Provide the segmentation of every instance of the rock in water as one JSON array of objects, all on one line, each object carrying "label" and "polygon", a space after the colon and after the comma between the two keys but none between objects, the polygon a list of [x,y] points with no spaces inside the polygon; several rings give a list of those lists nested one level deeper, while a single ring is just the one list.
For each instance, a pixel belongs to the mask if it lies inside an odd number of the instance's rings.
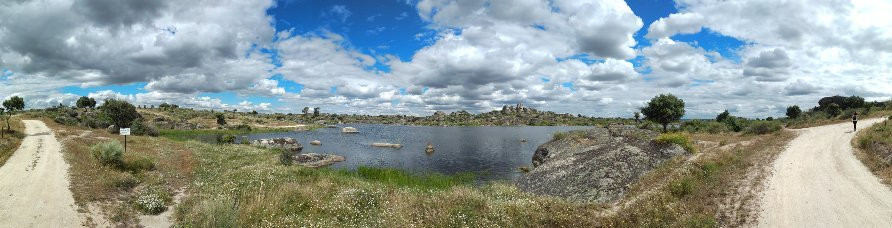
[{"label": "rock in water", "polygon": [[619,127],[617,128],[597,128],[573,132],[569,137],[546,143],[538,147],[532,159],[533,169],[519,178],[516,184],[523,191],[539,194],[562,197],[579,202],[587,202],[608,203],[622,198],[628,187],[649,171],[675,156],[686,153],[680,146],[672,144],[666,145],[653,142],[657,133],[647,130]]},{"label": "rock in water", "polygon": [[401,148],[402,146],[401,144],[383,143],[372,143],[371,145],[375,147],[384,147],[397,148]]},{"label": "rock in water", "polygon": [[342,133],[357,133],[359,132],[356,128],[352,127],[345,127],[343,128],[342,129]]},{"label": "rock in water", "polygon": [[429,155],[430,155],[435,152],[435,150],[432,144],[430,143],[429,142],[425,149],[425,152]]},{"label": "rock in water", "polygon": [[322,144],[321,141],[317,140],[314,140],[309,143],[312,145],[320,145]]},{"label": "rock in water", "polygon": [[304,166],[314,168],[318,167],[327,166],[337,162],[345,161],[346,159],[345,157],[338,155],[328,154],[324,154],[308,153],[306,154],[299,154],[295,156],[295,163]]},{"label": "rock in water", "polygon": [[287,150],[293,152],[297,153],[301,152],[303,148],[301,144],[298,143],[294,138],[280,138],[264,139],[254,140],[251,144],[252,146],[266,148],[279,148]]}]

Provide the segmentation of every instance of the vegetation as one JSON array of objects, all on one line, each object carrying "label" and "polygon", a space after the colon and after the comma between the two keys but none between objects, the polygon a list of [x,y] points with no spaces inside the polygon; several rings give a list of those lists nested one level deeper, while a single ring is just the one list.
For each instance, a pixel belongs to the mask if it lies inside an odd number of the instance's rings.
[{"label": "vegetation", "polygon": [[121,166],[123,163],[122,156],[123,158],[124,147],[120,142],[116,140],[112,140],[94,145],[90,150],[94,157],[98,159],[100,163],[104,165],[117,166]]},{"label": "vegetation", "polygon": [[18,148],[22,140],[25,136],[24,131],[24,127],[21,121],[18,121],[15,116],[12,121],[12,130],[7,134],[3,137],[0,137],[0,166],[2,166],[12,155]]},{"label": "vegetation", "polygon": [[697,151],[689,135],[682,133],[663,133],[658,136],[655,141],[662,144],[675,144],[680,146],[686,151],[690,153],[696,153]]},{"label": "vegetation", "polygon": [[24,105],[24,101],[21,97],[15,96],[14,96],[10,98],[10,99],[3,102],[4,111],[6,114],[5,121],[6,119],[6,130],[4,130],[8,132],[11,131],[10,119],[15,113],[15,112],[24,110],[25,104]]},{"label": "vegetation", "polygon": [[786,111],[786,116],[791,119],[794,119],[799,118],[802,112],[798,105],[794,105],[793,106],[789,106]]},{"label": "vegetation", "polygon": [[857,149],[855,153],[858,158],[876,175],[887,185],[892,186],[892,125],[886,124],[892,121],[892,115],[889,120],[885,120],[882,124],[877,124],[861,131],[853,141]]},{"label": "vegetation", "polygon": [[685,105],[683,101],[671,94],[661,94],[652,99],[641,111],[646,117],[645,119],[651,121],[662,124],[664,133],[665,131],[666,133],[668,124],[679,120],[685,113]]},{"label": "vegetation", "polygon": [[732,117],[728,111],[729,110],[723,110],[725,111],[721,113],[716,117],[716,121],[719,122],[724,122],[730,118]]},{"label": "vegetation", "polygon": [[76,102],[76,107],[84,109],[84,111],[87,111],[87,108],[95,108],[97,103],[95,99],[84,96],[81,96]]},{"label": "vegetation", "polygon": [[107,99],[99,108],[102,115],[118,128],[130,127],[131,123],[142,117],[140,115],[136,110],[135,106],[126,101],[122,100],[112,99]]},{"label": "vegetation", "polygon": [[767,134],[776,132],[782,129],[781,123],[774,121],[769,121],[756,121],[750,124],[750,126],[744,131],[748,134]]},{"label": "vegetation", "polygon": [[225,117],[223,113],[217,113],[215,114],[216,122],[217,124],[221,126],[225,126],[227,123],[225,119]]},{"label": "vegetation", "polygon": [[827,114],[831,115],[829,116],[831,117],[835,117],[840,115],[842,110],[840,106],[839,105],[835,103],[830,103],[826,109]]}]

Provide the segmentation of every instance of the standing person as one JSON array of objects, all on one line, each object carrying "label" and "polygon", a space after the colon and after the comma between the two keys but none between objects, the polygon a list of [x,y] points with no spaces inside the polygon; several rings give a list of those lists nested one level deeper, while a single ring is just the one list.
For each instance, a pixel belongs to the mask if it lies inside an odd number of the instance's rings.
[{"label": "standing person", "polygon": [[857,114],[858,116],[857,112],[854,112],[852,118],[853,126],[854,128],[853,132],[857,130]]}]

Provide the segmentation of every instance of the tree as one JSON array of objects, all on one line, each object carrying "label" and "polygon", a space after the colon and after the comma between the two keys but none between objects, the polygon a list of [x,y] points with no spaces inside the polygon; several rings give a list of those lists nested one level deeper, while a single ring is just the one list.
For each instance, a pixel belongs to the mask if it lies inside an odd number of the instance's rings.
[{"label": "tree", "polygon": [[306,115],[309,113],[309,109],[311,108],[307,107],[304,107],[302,111],[303,114]]},{"label": "tree", "polygon": [[21,97],[15,96],[14,96],[10,98],[10,99],[3,102],[3,108],[4,106],[7,117],[6,115],[6,122],[7,126],[6,129],[7,131],[11,131],[11,129],[9,121],[11,117],[16,111],[20,111],[24,110],[25,104],[24,105],[24,101]]},{"label": "tree", "polygon": [[667,131],[667,125],[672,122],[677,121],[685,114],[684,101],[671,94],[661,94],[650,100],[645,108],[641,108],[641,112],[645,115],[645,119],[662,124],[664,133]]},{"label": "tree", "polygon": [[216,113],[215,115],[217,124],[222,126],[227,124],[225,117],[223,113]]},{"label": "tree", "polygon": [[252,115],[256,115],[259,113],[255,110],[252,110],[250,114]]},{"label": "tree", "polygon": [[315,107],[313,110],[313,116],[315,117],[319,115],[320,113],[320,109],[319,107]]},{"label": "tree", "polygon": [[[2,129],[0,129],[0,138],[5,138],[5,131]],[[4,108],[0,108],[0,116],[3,116],[5,112],[5,109]]]},{"label": "tree", "polygon": [[94,98],[90,98],[85,96],[81,96],[76,102],[76,106],[79,108],[83,108],[86,112],[87,108],[95,108],[96,104],[96,102]]},{"label": "tree", "polygon": [[634,117],[636,121],[636,123],[639,123],[640,121],[640,112],[635,112],[634,115]]},{"label": "tree", "polygon": [[786,115],[791,119],[795,119],[800,117],[802,111],[801,110],[797,105],[792,105],[794,106],[790,106],[787,108]]},{"label": "tree", "polygon": [[126,101],[122,100],[114,99],[108,99],[99,107],[100,113],[118,128],[125,128],[129,127],[132,122],[137,119],[141,119],[141,116],[136,110],[135,106]]},{"label": "tree", "polygon": [[865,102],[864,98],[857,96],[851,96],[845,99],[845,104],[843,108],[844,109],[860,108],[865,106]]},{"label": "tree", "polygon": [[841,114],[841,109],[839,105],[835,103],[830,103],[827,108],[827,112],[831,117],[835,117]]},{"label": "tree", "polygon": [[716,121],[719,122],[726,122],[724,121],[731,117],[730,112],[729,114],[728,110],[724,110],[724,112],[723,112],[718,115],[717,114]]}]

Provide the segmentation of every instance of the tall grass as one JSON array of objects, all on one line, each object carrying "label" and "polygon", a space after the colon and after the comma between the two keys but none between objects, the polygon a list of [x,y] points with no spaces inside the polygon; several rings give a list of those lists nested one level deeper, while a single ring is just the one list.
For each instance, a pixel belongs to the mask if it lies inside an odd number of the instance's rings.
[{"label": "tall grass", "polygon": [[855,151],[856,156],[875,174],[887,185],[892,186],[892,119],[877,124],[866,129],[861,130],[853,141],[859,149]]},{"label": "tall grass", "polygon": [[675,144],[680,146],[686,151],[690,153],[696,153],[697,149],[694,147],[693,142],[690,137],[690,136],[684,133],[662,133],[653,141],[664,144]]}]

